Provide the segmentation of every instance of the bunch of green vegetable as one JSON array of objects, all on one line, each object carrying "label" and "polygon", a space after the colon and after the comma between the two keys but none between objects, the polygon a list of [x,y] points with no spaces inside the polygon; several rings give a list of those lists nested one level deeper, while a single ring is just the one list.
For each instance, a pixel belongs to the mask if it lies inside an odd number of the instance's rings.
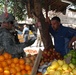
[{"label": "bunch of green vegetable", "polygon": [[65,59],[69,57],[71,57],[70,63],[74,64],[75,66],[76,64],[76,50],[70,50],[70,52],[66,55],[64,57]]}]

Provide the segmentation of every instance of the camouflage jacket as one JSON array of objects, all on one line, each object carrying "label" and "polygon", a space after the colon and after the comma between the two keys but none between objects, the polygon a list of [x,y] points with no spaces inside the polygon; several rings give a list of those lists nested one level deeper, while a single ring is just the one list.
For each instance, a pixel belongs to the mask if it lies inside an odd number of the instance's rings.
[{"label": "camouflage jacket", "polygon": [[0,48],[4,48],[5,51],[11,54],[15,54],[23,52],[23,48],[27,46],[26,45],[25,43],[17,44],[16,43],[14,37],[7,29],[1,28],[0,29]]}]

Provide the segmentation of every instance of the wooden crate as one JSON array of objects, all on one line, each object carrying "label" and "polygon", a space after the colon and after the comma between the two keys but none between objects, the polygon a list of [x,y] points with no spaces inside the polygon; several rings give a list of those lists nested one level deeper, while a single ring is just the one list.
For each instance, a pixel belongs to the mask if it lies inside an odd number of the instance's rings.
[{"label": "wooden crate", "polygon": [[42,55],[42,51],[43,50],[39,49],[39,52],[35,60],[34,65],[32,70],[31,75],[36,75],[37,74],[38,66],[39,66]]}]

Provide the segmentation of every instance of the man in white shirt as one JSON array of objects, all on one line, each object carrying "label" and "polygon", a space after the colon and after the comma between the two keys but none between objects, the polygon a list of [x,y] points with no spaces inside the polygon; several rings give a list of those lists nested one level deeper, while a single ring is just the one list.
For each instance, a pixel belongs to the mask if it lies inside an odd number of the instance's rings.
[{"label": "man in white shirt", "polygon": [[24,42],[28,42],[29,33],[29,29],[25,24],[24,27],[22,34],[23,32]]}]

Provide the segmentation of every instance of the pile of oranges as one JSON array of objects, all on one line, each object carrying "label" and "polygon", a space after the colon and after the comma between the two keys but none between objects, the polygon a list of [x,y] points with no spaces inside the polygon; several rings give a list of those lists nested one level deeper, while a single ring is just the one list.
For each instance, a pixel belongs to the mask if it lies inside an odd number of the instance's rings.
[{"label": "pile of oranges", "polygon": [[32,67],[30,65],[26,65],[24,59],[20,58],[21,59],[16,58],[12,58],[10,54],[8,53],[2,53],[4,54],[0,55],[0,75],[27,75],[25,74],[30,75],[31,73]]}]

